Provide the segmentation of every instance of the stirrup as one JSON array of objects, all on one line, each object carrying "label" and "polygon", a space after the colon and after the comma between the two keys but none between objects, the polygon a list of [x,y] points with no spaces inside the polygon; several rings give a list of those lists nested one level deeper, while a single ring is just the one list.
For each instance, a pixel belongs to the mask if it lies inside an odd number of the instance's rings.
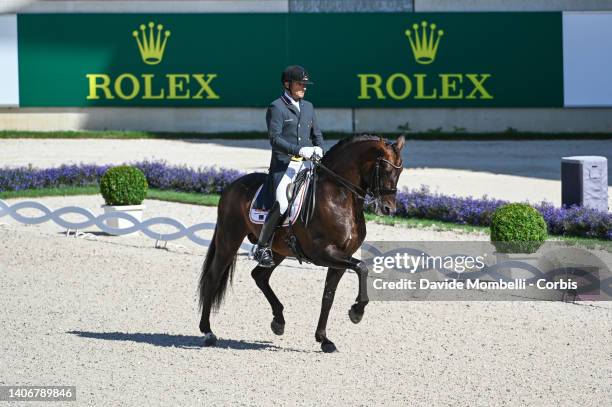
[{"label": "stirrup", "polygon": [[253,259],[257,261],[259,266],[269,268],[275,265],[271,249],[268,247],[262,247],[254,244],[255,249],[252,249],[253,253]]},{"label": "stirrup", "polygon": [[[258,253],[258,249],[262,247],[260,245],[256,243],[257,244],[252,244],[250,249],[246,257],[250,260],[254,260],[258,261],[259,254]],[[261,249],[261,253],[262,252],[266,250],[270,250],[269,246]]]}]

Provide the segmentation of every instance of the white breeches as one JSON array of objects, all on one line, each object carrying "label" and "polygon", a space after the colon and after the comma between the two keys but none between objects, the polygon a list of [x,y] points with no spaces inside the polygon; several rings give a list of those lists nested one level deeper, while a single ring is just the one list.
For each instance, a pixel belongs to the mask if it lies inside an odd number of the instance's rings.
[{"label": "white breeches", "polygon": [[299,161],[295,161],[291,160],[288,167],[279,184],[276,190],[276,200],[278,201],[280,208],[280,213],[283,214],[287,211],[288,207],[287,190],[288,185],[293,181],[299,172],[303,169],[307,168],[311,168],[313,162],[305,160]]}]

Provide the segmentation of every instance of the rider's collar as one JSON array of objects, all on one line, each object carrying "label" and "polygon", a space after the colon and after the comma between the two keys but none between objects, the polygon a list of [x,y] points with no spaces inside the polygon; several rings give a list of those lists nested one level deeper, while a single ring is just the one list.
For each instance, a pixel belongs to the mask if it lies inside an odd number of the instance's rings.
[{"label": "rider's collar", "polygon": [[299,101],[294,100],[290,94],[286,91],[285,91],[284,95],[290,103],[294,105],[298,110],[300,109],[299,102]]}]

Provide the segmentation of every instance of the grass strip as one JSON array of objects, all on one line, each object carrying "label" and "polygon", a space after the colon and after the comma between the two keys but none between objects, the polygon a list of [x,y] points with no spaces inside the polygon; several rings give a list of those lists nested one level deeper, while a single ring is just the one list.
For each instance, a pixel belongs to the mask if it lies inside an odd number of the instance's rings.
[{"label": "grass strip", "polygon": [[204,194],[183,192],[155,189],[149,189],[147,195],[147,199],[151,199],[165,201],[206,206],[217,206],[220,199],[220,195],[212,194]]},{"label": "grass strip", "polygon": [[32,189],[13,191],[8,191],[0,192],[0,199],[23,198],[37,198],[41,197],[64,196],[91,195],[100,194],[99,186],[95,185],[93,186],[80,186],[76,187],[72,186],[68,187],[58,187],[50,188]]},{"label": "grass strip", "polygon": [[[47,188],[0,192],[0,199],[23,198],[34,198],[58,196],[95,195],[100,193],[99,186],[90,186]],[[189,204],[209,206],[217,206],[221,195],[211,194],[203,194],[172,191],[155,189],[149,188],[147,194],[147,199],[151,199]]]}]

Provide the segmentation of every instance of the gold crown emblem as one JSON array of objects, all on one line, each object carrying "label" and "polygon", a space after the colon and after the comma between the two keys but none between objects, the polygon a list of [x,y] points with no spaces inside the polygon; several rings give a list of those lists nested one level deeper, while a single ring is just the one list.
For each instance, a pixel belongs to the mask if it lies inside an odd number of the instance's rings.
[{"label": "gold crown emblem", "polygon": [[158,23],[157,27],[157,31],[155,34],[155,24],[152,22],[148,22],[148,34],[144,23],[140,25],[140,34],[138,30],[134,30],[132,34],[136,41],[137,42],[141,57],[144,63],[151,65],[155,65],[161,62],[170,32],[168,29],[162,35],[163,25]]},{"label": "gold crown emblem", "polygon": [[414,36],[409,28],[405,33],[409,40],[416,62],[420,64],[431,64],[435,59],[440,40],[444,33],[441,29],[436,32],[436,24],[429,24],[425,21],[422,20],[420,34],[419,31],[419,25],[415,23],[412,27],[414,32]]}]

